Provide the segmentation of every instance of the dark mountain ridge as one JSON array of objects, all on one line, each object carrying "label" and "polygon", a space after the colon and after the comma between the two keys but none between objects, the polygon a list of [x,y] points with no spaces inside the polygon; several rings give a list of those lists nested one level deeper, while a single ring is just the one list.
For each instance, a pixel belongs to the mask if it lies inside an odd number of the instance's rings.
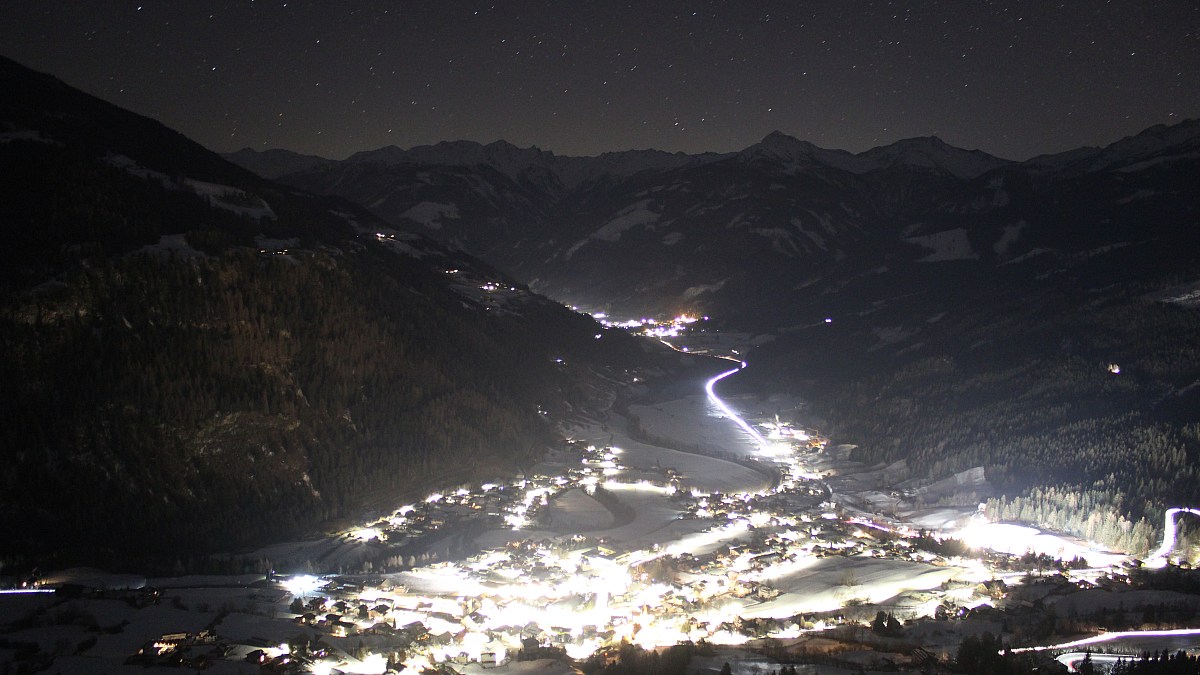
[{"label": "dark mountain ridge", "polygon": [[[669,312],[683,305],[749,322],[763,314],[763,307],[745,305],[746,284],[739,281],[747,255],[755,259],[755,273],[795,279],[792,285],[810,285],[812,272],[851,260],[858,275],[895,262],[978,260],[993,264],[1037,255],[1065,230],[1037,224],[1054,204],[1091,211],[1089,222],[1114,220],[1097,211],[1132,212],[1149,204],[1147,191],[1114,194],[1112,204],[1103,195],[1059,194],[1073,183],[1094,185],[1103,176],[1107,193],[1167,173],[1187,179],[1196,160],[1197,123],[1188,121],[1171,127],[1156,127],[1102,149],[1074,151],[1017,163],[949,146],[935,138],[908,139],[857,154],[823,149],[776,132],[738,154],[692,156],[629,152],[623,170],[609,172],[599,158],[560,158],[538,149],[520,150],[506,144],[446,143],[407,151],[388,149],[384,163],[366,162],[373,152],[283,178],[312,191],[339,195],[365,205],[382,218],[419,227],[440,240],[482,256],[551,295],[576,304],[624,313]],[[575,172],[590,178],[564,180],[566,162],[592,168]],[[650,265],[653,260],[671,260],[669,265]]]},{"label": "dark mountain ridge", "polygon": [[6,465],[0,497],[0,522],[8,562],[90,563],[126,567],[297,536],[400,495],[521,469],[560,440],[551,422],[607,403],[626,370],[653,368],[659,361],[645,346],[533,293],[489,265],[416,233],[395,229],[349,201],[300,193],[253,175],[159,124],[76,91],[56,80],[0,58],[0,167],[7,178],[0,187],[0,222],[5,238],[0,276],[0,380],[0,445]]}]

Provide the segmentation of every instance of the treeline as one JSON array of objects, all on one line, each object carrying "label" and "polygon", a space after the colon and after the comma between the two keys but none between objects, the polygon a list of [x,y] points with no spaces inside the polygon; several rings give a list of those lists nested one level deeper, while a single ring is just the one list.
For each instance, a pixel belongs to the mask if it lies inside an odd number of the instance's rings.
[{"label": "treeline", "polygon": [[[1165,650],[1153,654],[1145,653],[1139,658],[1121,662],[1113,667],[1110,672],[1114,675],[1200,675],[1200,657],[1188,654],[1181,650],[1172,654]],[[1097,668],[1087,671],[1081,669],[1080,672],[1099,672]]]},{"label": "treeline", "polygon": [[1134,521],[1124,515],[1134,511],[1145,512],[1145,505],[1128,505],[1122,508],[1120,498],[1127,493],[1115,478],[1111,476],[1086,489],[1073,486],[1032,487],[1022,495],[987,499],[987,513],[994,519],[1034,523],[1057,531],[1068,532],[1090,541],[1103,542],[1119,550],[1142,554],[1155,548],[1162,539],[1162,517],[1152,522],[1143,516]]},{"label": "treeline", "polygon": [[[716,651],[706,643],[684,643],[657,650],[647,650],[624,641],[606,651],[596,653],[578,665],[579,669],[588,675],[685,675],[694,656],[713,656]],[[723,672],[729,671],[729,665],[725,664]]]}]

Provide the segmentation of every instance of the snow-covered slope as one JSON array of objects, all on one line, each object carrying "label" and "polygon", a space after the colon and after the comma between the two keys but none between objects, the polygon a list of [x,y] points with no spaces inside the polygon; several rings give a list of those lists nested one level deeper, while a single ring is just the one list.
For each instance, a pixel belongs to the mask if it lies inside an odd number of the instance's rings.
[{"label": "snow-covered slope", "polygon": [[1071,175],[1108,170],[1134,170],[1145,167],[1144,161],[1158,163],[1179,160],[1194,160],[1200,157],[1200,120],[1187,120],[1172,126],[1158,125],[1149,128],[1138,134],[1120,140],[1104,148],[1083,148],[1055,154],[1038,156],[1027,161],[1024,165],[1036,170]]}]

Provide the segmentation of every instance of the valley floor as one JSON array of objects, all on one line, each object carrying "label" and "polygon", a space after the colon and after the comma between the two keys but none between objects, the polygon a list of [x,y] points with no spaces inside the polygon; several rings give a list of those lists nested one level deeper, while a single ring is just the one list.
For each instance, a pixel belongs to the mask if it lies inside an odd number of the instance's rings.
[{"label": "valley floor", "polygon": [[[780,659],[818,658],[830,668],[920,665],[922,658],[948,660],[966,635],[1005,632],[997,616],[975,608],[1072,598],[1081,586],[1098,584],[1086,611],[1105,611],[1117,601],[1102,574],[1124,557],[1012,525],[980,523],[961,496],[987,487],[980,474],[934,483],[908,480],[900,467],[863,467],[813,433],[780,438],[777,410],[794,407],[788,402],[716,401],[697,385],[697,395],[629,406],[628,417],[616,414],[568,430],[573,443],[551,454],[528,475],[509,482],[449,488],[353,530],[321,540],[275,545],[254,553],[289,574],[268,578],[90,579],[89,586],[113,588],[70,597],[60,594],[0,596],[0,624],[6,626],[7,660],[40,659],[62,672],[139,670],[144,665],[212,664],[215,672],[251,672],[269,662],[311,672],[382,672],[388,665],[414,673],[439,663],[464,672],[525,672],[517,655],[562,654],[581,660],[624,640],[648,649],[689,641],[733,646],[774,644],[776,661],[725,653],[737,672],[763,672]],[[1032,570],[1001,571],[981,554],[951,555],[918,529],[969,533],[994,550],[1023,540],[1060,555],[1084,554],[1096,569],[1078,571],[1063,588],[1055,581],[1021,585]],[[905,622],[902,638],[864,635],[860,626],[883,614]],[[1145,600],[1196,608],[1197,595]],[[696,672],[721,669],[697,657]],[[920,506],[921,496],[934,495],[941,506]],[[728,415],[749,413],[750,423],[735,424]]]}]

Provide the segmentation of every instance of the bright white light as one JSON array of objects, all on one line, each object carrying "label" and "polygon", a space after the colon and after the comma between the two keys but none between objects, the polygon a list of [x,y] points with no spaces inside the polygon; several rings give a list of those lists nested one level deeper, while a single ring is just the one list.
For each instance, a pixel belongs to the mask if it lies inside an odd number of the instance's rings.
[{"label": "bright white light", "polygon": [[320,578],[309,575],[302,575],[293,577],[282,583],[284,586],[293,596],[302,596],[310,593],[323,586],[325,582]]},{"label": "bright white light", "polygon": [[361,541],[365,542],[378,539],[380,535],[379,531],[376,528],[361,528],[352,532],[352,536]]},{"label": "bright white light", "polygon": [[1166,566],[1168,555],[1174,547],[1176,542],[1176,526],[1175,519],[1178,513],[1187,513],[1200,516],[1200,510],[1189,508],[1170,508],[1165,513],[1164,536],[1160,547],[1150,554],[1146,559],[1146,565],[1155,568]]}]

